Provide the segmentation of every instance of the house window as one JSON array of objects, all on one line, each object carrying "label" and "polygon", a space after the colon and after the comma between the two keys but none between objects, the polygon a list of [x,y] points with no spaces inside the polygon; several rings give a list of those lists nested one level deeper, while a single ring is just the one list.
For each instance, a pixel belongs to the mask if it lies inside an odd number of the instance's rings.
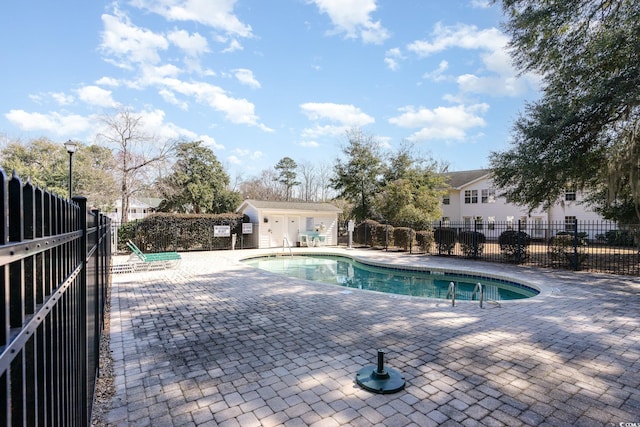
[{"label": "house window", "polygon": [[442,222],[445,227],[449,227],[450,219],[449,217],[442,217]]},{"label": "house window", "polygon": [[495,203],[495,189],[490,188],[492,189],[482,189],[481,192],[481,203]]},{"label": "house window", "polygon": [[508,216],[506,217],[507,225],[507,229],[509,230],[513,230],[513,226],[514,218],[513,216]]},{"label": "house window", "polygon": [[489,216],[488,219],[488,225],[487,229],[490,230],[495,230],[495,216]]},{"label": "house window", "polygon": [[576,199],[576,191],[574,190],[566,190],[565,193],[565,201],[575,201]]},{"label": "house window", "polygon": [[569,232],[573,232],[576,231],[576,217],[574,216],[565,216],[565,231]]},{"label": "house window", "polygon": [[448,194],[443,196],[443,200],[442,201],[443,205],[450,205],[450,195]]},{"label": "house window", "polygon": [[465,190],[465,204],[474,204],[478,203],[478,190]]},{"label": "house window", "polygon": [[306,217],[305,223],[306,231],[313,231],[314,229],[314,218],[312,217]]}]

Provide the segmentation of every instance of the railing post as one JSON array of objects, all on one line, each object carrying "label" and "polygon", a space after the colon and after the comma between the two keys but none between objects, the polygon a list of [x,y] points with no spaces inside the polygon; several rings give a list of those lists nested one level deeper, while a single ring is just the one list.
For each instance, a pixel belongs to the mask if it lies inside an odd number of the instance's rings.
[{"label": "railing post", "polygon": [[516,260],[518,264],[521,262],[521,221],[519,218],[518,222],[517,239],[517,251]]},{"label": "railing post", "polygon": [[473,241],[473,245],[474,253],[473,258],[476,259],[478,258],[478,238],[477,233],[478,225],[477,221],[474,221],[474,226]]},{"label": "railing post", "polygon": [[78,386],[80,387],[79,394],[78,410],[80,413],[81,420],[80,425],[87,426],[89,423],[91,405],[89,401],[89,395],[88,384],[93,383],[89,376],[95,374],[88,371],[88,357],[89,353],[92,349],[87,348],[89,344],[87,325],[89,321],[87,307],[88,303],[87,284],[88,283],[87,276],[88,272],[87,265],[88,243],[87,204],[87,198],[80,196],[74,196],[72,200],[78,205],[76,225],[82,233],[77,246],[77,261],[81,266],[81,270],[76,280],[78,280],[79,306],[79,319],[77,319],[77,323],[79,330],[78,354],[80,377]]},{"label": "railing post", "polygon": [[574,250],[573,255],[573,268],[576,272],[577,271],[579,267],[578,262],[578,222],[577,218],[575,218],[573,226],[574,230],[573,249]]},{"label": "railing post", "polygon": [[410,254],[412,254],[412,249],[413,231],[413,225],[411,221],[409,231],[409,244]]}]

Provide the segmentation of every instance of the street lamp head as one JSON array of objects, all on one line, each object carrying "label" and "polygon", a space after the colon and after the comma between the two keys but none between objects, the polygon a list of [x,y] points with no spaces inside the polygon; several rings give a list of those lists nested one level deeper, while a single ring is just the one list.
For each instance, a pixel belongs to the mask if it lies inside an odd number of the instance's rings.
[{"label": "street lamp head", "polygon": [[70,140],[68,140],[68,141],[64,143],[64,145],[66,149],[69,154],[73,154],[77,149],[78,147],[77,143],[74,142]]}]

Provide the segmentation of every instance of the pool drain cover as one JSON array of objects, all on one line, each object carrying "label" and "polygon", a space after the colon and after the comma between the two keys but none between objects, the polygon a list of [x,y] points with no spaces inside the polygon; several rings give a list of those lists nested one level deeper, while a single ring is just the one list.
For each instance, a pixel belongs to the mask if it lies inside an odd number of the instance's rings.
[{"label": "pool drain cover", "polygon": [[366,390],[374,393],[383,394],[389,394],[397,392],[405,388],[405,379],[399,371],[391,368],[384,368],[384,352],[378,349],[378,360],[377,366],[371,366],[360,369],[357,374],[356,379],[357,384]]}]

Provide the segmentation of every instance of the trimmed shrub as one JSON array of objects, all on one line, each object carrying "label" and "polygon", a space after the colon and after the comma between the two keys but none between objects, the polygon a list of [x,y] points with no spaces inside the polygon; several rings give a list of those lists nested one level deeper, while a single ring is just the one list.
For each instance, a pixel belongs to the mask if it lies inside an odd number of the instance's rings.
[{"label": "trimmed shrub", "polygon": [[370,220],[366,220],[356,225],[353,236],[354,242],[361,245],[373,247],[379,239],[377,235],[380,231],[378,227],[380,224],[376,221]]},{"label": "trimmed shrub", "polygon": [[634,237],[630,231],[626,230],[610,230],[604,233],[604,239],[607,245],[614,246],[630,247],[635,246]]},{"label": "trimmed shrub", "polygon": [[576,238],[573,234],[565,233],[559,233],[550,239],[548,250],[550,256],[553,261],[579,269],[583,263],[587,258],[586,248],[587,244],[584,238],[580,237]]},{"label": "trimmed shrub", "polygon": [[139,220],[135,220],[123,224],[118,227],[118,234],[117,251],[130,251],[126,244],[130,240],[134,240],[136,235],[136,230],[138,226]]},{"label": "trimmed shrub", "polygon": [[433,231],[429,230],[423,230],[415,232],[415,236],[417,244],[421,250],[426,253],[430,254],[433,247],[434,239],[434,235]]},{"label": "trimmed shrub", "polygon": [[377,223],[375,237],[373,241],[373,246],[382,247],[387,247],[394,246],[394,228],[392,225]]},{"label": "trimmed shrub", "polygon": [[456,230],[452,228],[436,228],[433,232],[435,242],[437,246],[439,254],[446,253],[450,256],[455,246],[457,234]]},{"label": "trimmed shrub", "polygon": [[[521,262],[527,259],[529,255],[529,246],[531,242],[531,238],[526,232],[513,230],[507,230],[500,234],[498,241],[500,249],[507,260],[511,262]],[[518,260],[518,252],[520,256]]]},{"label": "trimmed shrub", "polygon": [[409,227],[393,227],[393,239],[394,245],[401,248],[406,251],[410,250],[409,249],[411,243],[412,246],[415,242],[415,232],[412,232]]},{"label": "trimmed shrub", "polygon": [[461,249],[465,257],[471,258],[475,258],[482,255],[484,249],[484,245],[486,241],[486,237],[483,233],[475,231],[463,231],[459,233],[458,239],[461,245]]}]

